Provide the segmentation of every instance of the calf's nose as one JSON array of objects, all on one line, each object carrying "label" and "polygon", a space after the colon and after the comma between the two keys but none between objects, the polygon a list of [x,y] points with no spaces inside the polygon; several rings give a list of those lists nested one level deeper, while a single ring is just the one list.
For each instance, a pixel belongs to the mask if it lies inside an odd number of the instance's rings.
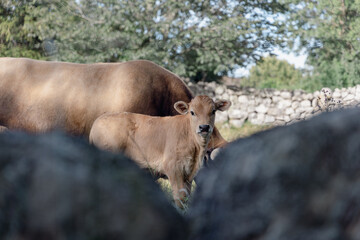
[{"label": "calf's nose", "polygon": [[209,132],[210,129],[210,125],[199,125],[199,128],[200,132]]}]

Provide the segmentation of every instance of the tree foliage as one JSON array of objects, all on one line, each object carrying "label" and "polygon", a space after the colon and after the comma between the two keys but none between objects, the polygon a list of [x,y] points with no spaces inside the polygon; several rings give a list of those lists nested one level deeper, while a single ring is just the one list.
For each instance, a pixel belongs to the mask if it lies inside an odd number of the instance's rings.
[{"label": "tree foliage", "polygon": [[[245,66],[252,62],[259,60],[262,52],[271,50],[275,46],[283,43],[281,26],[283,23],[276,16],[287,11],[287,4],[282,4],[275,1],[253,0],[240,1],[226,0],[186,0],[182,1],[172,0],[134,0],[130,1],[120,0],[36,0],[30,1],[7,0],[5,4],[0,4],[0,11],[8,10],[15,11],[14,16],[29,20],[22,24],[12,23],[17,25],[18,39],[26,40],[23,51],[32,51],[37,54],[29,56],[35,58],[39,58],[46,55],[48,59],[76,62],[111,62],[144,59],[152,60],[178,74],[198,80],[211,79],[225,75],[230,71],[239,66]],[[8,14],[2,18],[1,30],[6,33],[10,30],[8,25],[12,20]],[[9,41],[1,51],[1,55],[18,56],[13,52],[11,43]],[[1,40],[16,36],[17,35],[13,33],[1,36]]]},{"label": "tree foliage", "polygon": [[261,62],[251,68],[249,77],[245,80],[245,85],[257,88],[265,88],[288,89],[292,89],[301,88],[302,81],[303,79],[301,71],[296,69],[295,67],[284,60],[280,60],[273,56],[264,58]]},{"label": "tree foliage", "polygon": [[30,9],[30,1],[22,0],[14,1],[4,0],[0,2],[0,57],[10,56],[15,57],[27,57],[31,58],[40,59],[44,57],[44,53],[41,46],[42,41],[35,35],[33,33],[28,27],[34,23]]},{"label": "tree foliage", "polygon": [[290,1],[292,12],[288,15],[287,28],[291,34],[289,39],[293,44],[298,36],[300,43],[298,46],[290,44],[290,47],[295,47],[298,51],[304,48],[308,51],[308,64],[313,66],[313,74],[312,79],[314,83],[320,86],[335,87],[346,87],[360,84],[360,73],[359,69],[360,57],[360,43],[359,39],[360,33],[360,0],[341,0],[337,1],[319,0],[300,0],[296,1]]},{"label": "tree foliage", "polygon": [[[360,84],[360,73],[359,69],[360,59],[360,0],[341,0],[337,1],[319,0],[283,0],[279,1],[253,0],[236,1],[232,0],[134,0],[130,1],[120,0],[1,0],[0,5],[0,56],[27,57],[31,58],[85,63],[100,62],[116,62],[143,59],[151,60],[182,76],[197,80],[214,80],[229,73],[238,67],[245,67],[252,63],[260,61],[264,52],[271,52],[274,47],[286,47],[298,51],[305,49],[308,54],[307,64],[312,67],[311,78],[301,78],[298,84],[309,89],[328,87],[346,87]],[[283,79],[269,80],[267,84],[283,86]]]}]

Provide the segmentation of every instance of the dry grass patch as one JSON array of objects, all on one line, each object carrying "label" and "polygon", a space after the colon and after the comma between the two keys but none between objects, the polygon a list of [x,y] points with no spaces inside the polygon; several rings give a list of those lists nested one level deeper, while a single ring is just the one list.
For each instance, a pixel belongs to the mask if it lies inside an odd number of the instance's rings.
[{"label": "dry grass patch", "polygon": [[228,123],[221,124],[217,124],[216,126],[219,130],[222,136],[228,141],[232,141],[239,138],[242,138],[250,136],[253,134],[269,129],[273,126],[269,125],[254,125],[248,122],[245,122],[243,126],[239,128],[233,126]]}]

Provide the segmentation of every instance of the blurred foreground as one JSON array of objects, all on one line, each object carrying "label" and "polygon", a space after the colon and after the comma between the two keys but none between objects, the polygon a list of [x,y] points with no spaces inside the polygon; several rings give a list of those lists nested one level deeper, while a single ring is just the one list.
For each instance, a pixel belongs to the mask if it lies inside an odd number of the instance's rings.
[{"label": "blurred foreground", "polygon": [[306,239],[329,240],[360,240],[360,120],[360,109],[348,109],[324,114],[288,126],[278,127],[244,138],[236,140],[223,150],[210,165],[199,172],[195,192],[191,198],[185,215],[179,214],[151,177],[122,155],[115,155],[101,151],[81,140],[55,133],[37,136],[11,132],[0,133],[0,211],[0,236],[4,239],[135,239],[240,239],[295,240]]}]

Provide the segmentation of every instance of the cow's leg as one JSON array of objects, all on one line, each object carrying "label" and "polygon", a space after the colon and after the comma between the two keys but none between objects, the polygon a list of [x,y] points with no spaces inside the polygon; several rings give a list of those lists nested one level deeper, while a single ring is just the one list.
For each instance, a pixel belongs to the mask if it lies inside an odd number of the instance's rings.
[{"label": "cow's leg", "polygon": [[172,188],[173,196],[175,203],[179,208],[184,209],[185,206],[184,203],[189,194],[185,183],[184,180],[183,176],[180,175],[182,174],[174,173],[170,173],[172,174],[167,174],[169,180]]},{"label": "cow's leg", "polygon": [[5,132],[9,131],[8,130],[8,128],[3,126],[0,126],[0,133]]},{"label": "cow's leg", "polygon": [[193,180],[187,179],[185,182],[185,188],[189,196],[191,194],[192,184]]}]

